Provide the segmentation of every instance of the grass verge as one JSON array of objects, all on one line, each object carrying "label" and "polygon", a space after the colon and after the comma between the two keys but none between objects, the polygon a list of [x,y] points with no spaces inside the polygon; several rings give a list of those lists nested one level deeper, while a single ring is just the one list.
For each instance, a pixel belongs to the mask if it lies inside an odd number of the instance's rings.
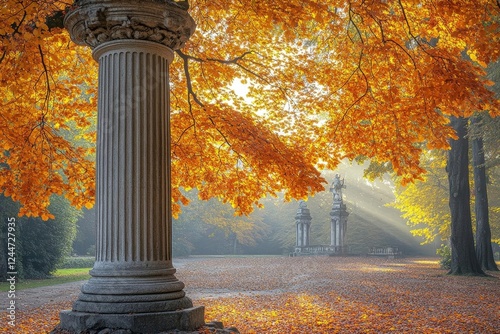
[{"label": "grass verge", "polygon": [[[89,271],[92,268],[71,268],[69,269],[58,269],[53,275],[53,277],[47,279],[31,280],[23,280],[16,282],[16,291],[26,289],[47,286],[55,285],[77,281],[86,280],[90,278]],[[0,282],[0,292],[5,292],[9,290],[9,282]]]}]

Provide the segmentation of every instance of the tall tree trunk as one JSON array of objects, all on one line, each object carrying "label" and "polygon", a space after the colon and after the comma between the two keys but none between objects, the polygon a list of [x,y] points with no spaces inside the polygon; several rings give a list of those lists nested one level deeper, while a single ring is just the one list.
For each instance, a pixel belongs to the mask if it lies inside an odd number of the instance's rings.
[{"label": "tall tree trunk", "polygon": [[480,265],[483,270],[499,271],[494,259],[491,241],[491,231],[489,221],[489,210],[487,192],[486,176],[484,152],[482,136],[480,131],[481,125],[481,120],[479,116],[471,117],[471,124],[475,125],[476,129],[475,134],[472,138],[472,147],[474,178],[475,195],[476,235],[476,255]]},{"label": "tall tree trunk", "polygon": [[468,168],[469,162],[468,151],[467,126],[467,118],[458,117],[451,116],[451,126],[455,129],[458,139],[456,140],[450,139],[450,144],[451,148],[449,152],[447,164],[447,170],[450,190],[449,203],[451,214],[451,246],[452,252],[451,269],[449,274],[460,275],[485,275],[477,260],[474,247],[474,239],[472,227],[470,204],[469,169]]}]

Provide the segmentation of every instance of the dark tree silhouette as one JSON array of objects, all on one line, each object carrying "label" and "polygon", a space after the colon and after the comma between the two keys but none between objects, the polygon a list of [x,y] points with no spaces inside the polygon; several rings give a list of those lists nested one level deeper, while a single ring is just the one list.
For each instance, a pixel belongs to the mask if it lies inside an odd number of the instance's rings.
[{"label": "dark tree silhouette", "polygon": [[491,242],[491,231],[489,221],[489,209],[487,191],[487,183],[485,163],[483,139],[481,134],[482,122],[480,116],[475,116],[471,118],[471,124],[474,128],[472,139],[472,150],[473,160],[475,200],[476,230],[476,255],[480,265],[483,270],[488,270],[497,271],[499,270],[495,262]]},{"label": "dark tree silhouette", "polygon": [[452,256],[450,274],[459,275],[484,275],[476,257],[472,227],[470,204],[469,167],[467,128],[468,118],[450,116],[451,125],[455,130],[458,137],[457,140],[450,139],[450,149],[447,164],[447,170],[450,190],[449,203],[451,215],[451,244]]}]

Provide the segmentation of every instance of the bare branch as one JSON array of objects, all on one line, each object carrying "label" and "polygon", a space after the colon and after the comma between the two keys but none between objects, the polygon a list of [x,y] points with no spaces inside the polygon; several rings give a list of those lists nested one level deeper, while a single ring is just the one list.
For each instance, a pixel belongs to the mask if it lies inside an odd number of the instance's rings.
[{"label": "bare branch", "polygon": [[[240,63],[246,56],[257,53],[253,51],[248,51],[239,56],[232,59],[226,60],[214,58],[210,58],[204,59],[184,54],[182,51],[178,50],[176,52],[184,59],[188,59],[193,60],[200,63],[211,62],[215,62],[223,64],[233,65],[237,66],[247,73],[257,78],[267,85],[273,85],[271,81],[245,66]],[[284,97],[288,98],[288,95],[285,89],[279,86],[277,88],[280,90]],[[252,63],[263,66],[264,65],[256,63],[249,61]]]}]

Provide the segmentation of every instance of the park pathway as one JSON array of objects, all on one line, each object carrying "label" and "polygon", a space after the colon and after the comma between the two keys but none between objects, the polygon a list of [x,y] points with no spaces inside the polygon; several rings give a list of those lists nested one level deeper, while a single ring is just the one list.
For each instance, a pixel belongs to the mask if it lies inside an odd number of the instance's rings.
[{"label": "park pathway", "polygon": [[[26,311],[33,308],[41,307],[44,305],[55,303],[62,303],[68,301],[76,300],[77,297],[80,291],[80,288],[86,281],[78,281],[49,286],[40,287],[34,288],[24,289],[16,291],[16,311]],[[7,311],[3,307],[0,313]]]}]

